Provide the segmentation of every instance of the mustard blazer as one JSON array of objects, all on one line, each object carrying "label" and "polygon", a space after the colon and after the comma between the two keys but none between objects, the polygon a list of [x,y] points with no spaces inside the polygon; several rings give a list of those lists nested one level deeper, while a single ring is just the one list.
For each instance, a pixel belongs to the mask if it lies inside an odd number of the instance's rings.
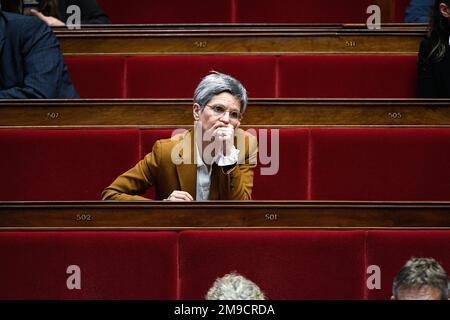
[{"label": "mustard blazer", "polygon": [[[187,191],[196,200],[197,164],[190,159],[195,159],[193,130],[189,130],[170,139],[164,139],[156,141],[151,152],[134,167],[116,178],[114,182],[102,192],[102,200],[119,200],[123,201],[138,200],[150,200],[142,196],[150,186],[155,186],[156,201],[165,199],[175,190]],[[244,151],[240,149],[238,163],[225,172],[224,168],[230,167],[219,167],[214,162],[211,175],[210,200],[252,200],[253,171],[256,166],[257,150],[257,142],[254,136],[238,128],[235,132],[235,146],[240,147],[242,143],[237,145],[237,141],[245,141]],[[172,153],[178,158],[176,162],[172,161]],[[191,150],[190,154],[183,150]]]}]

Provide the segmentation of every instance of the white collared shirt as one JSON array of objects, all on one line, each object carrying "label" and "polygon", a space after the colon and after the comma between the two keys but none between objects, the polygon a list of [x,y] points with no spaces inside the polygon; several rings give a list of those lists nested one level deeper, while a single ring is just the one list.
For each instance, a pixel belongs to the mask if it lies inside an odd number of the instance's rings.
[{"label": "white collared shirt", "polygon": [[[211,179],[212,165],[208,167],[203,161],[199,151],[198,145],[196,144],[197,175],[196,194],[196,200],[209,200],[210,196],[210,189]],[[222,154],[218,155],[213,161],[219,165],[217,166],[226,166],[236,164],[238,159],[239,150],[233,146],[230,156],[225,156]]]}]

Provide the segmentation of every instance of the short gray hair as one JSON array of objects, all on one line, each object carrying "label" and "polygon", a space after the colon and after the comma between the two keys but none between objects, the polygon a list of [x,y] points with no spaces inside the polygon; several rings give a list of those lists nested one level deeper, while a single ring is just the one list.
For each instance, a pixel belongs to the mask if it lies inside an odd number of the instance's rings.
[{"label": "short gray hair", "polygon": [[246,111],[248,99],[246,90],[242,84],[236,79],[230,76],[216,71],[212,71],[209,75],[205,76],[198,85],[194,93],[194,103],[200,104],[201,112],[210,100],[215,96],[226,91],[235,97],[240,101],[240,112],[243,113]]},{"label": "short gray hair", "polygon": [[206,296],[206,300],[265,300],[265,296],[258,286],[253,282],[245,277],[234,272],[232,272],[220,278],[216,279],[213,285],[209,290]]},{"label": "short gray hair", "polygon": [[419,258],[413,257],[402,267],[394,280],[392,289],[394,297],[398,299],[398,292],[403,290],[418,289],[429,287],[438,289],[441,293],[441,300],[447,300],[449,296],[448,285],[448,275],[441,265],[433,258]]}]

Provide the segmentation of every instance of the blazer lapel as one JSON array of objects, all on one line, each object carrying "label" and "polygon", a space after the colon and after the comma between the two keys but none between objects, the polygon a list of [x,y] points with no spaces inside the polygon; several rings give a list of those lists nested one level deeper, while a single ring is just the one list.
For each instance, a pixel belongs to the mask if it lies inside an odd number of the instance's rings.
[{"label": "blazer lapel", "polygon": [[197,168],[195,157],[196,153],[194,147],[194,142],[193,135],[190,129],[183,138],[183,146],[179,153],[180,159],[182,159],[182,163],[177,165],[176,164],[176,168],[181,189],[189,193],[196,200],[196,190]]}]

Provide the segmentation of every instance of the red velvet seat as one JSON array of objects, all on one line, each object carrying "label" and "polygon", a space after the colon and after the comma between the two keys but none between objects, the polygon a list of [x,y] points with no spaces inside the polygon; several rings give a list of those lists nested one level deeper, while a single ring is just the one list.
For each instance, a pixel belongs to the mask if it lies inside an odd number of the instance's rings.
[{"label": "red velvet seat", "polygon": [[366,0],[322,1],[309,1],[287,0],[276,1],[272,0],[259,0],[258,2],[245,0],[236,0],[236,22],[239,23],[365,23],[369,16],[366,12],[367,7],[374,2]]},{"label": "red velvet seat", "polygon": [[102,190],[112,182],[115,177],[129,168],[138,161],[139,131],[135,130],[1,130],[0,135],[0,149],[3,155],[0,159],[0,165],[4,182],[0,188],[0,201],[31,201],[86,200],[100,200]]},{"label": "red velvet seat", "polygon": [[405,230],[403,231],[369,231],[367,242],[367,261],[368,265],[376,265],[380,267],[381,275],[381,289],[376,289],[368,290],[368,299],[389,299],[392,294],[392,283],[396,275],[402,266],[412,257],[430,257],[436,259],[447,272],[450,273],[450,230]]},{"label": "red velvet seat", "polygon": [[392,22],[403,23],[406,9],[411,0],[392,0],[393,4],[394,4],[393,9],[394,21]]},{"label": "red velvet seat", "polygon": [[[305,129],[278,129],[278,135],[274,129],[268,131],[267,136],[271,138],[267,142],[267,147],[263,146],[264,136],[262,133],[265,129],[259,129],[258,139],[259,143],[258,166],[255,170],[253,197],[254,200],[304,200],[308,199],[309,173],[309,160],[308,156],[309,150],[309,130]],[[275,150],[271,150],[271,139],[277,134],[279,138],[279,155],[277,158]],[[278,169],[275,175],[267,175],[262,171],[271,168]],[[270,164],[265,164],[261,161],[266,156],[272,159]]]},{"label": "red velvet seat", "polygon": [[367,129],[312,129],[311,138],[311,160],[312,164],[311,173],[312,188],[311,195],[311,200],[368,200],[391,201],[412,200],[416,201],[435,200],[450,200],[450,129],[444,128],[393,128]]},{"label": "red velvet seat", "polygon": [[373,98],[412,98],[416,96],[416,55],[376,55],[306,54],[291,56],[152,56],[128,57],[67,57],[66,61],[74,84],[81,98],[192,98],[195,88],[201,79],[212,70],[228,73],[240,80],[247,89],[250,98]]},{"label": "red velvet seat", "polygon": [[203,77],[213,70],[229,74],[241,81],[248,91],[248,95],[253,98],[262,97],[275,97],[275,57],[265,56],[256,57],[251,56],[146,56],[144,57],[130,57],[127,61],[127,98],[192,98],[195,88]]},{"label": "red velvet seat", "polygon": [[[280,1],[268,0],[261,0],[257,2],[248,0],[217,0],[206,5],[200,0],[183,1],[179,0],[161,1],[130,0],[125,6],[120,0],[96,0],[102,9],[108,14],[112,22],[116,24],[192,23],[325,23],[365,23],[369,16],[366,12],[367,7],[375,3],[368,0],[345,0],[338,3],[328,2],[285,0]],[[392,0],[394,22],[402,22],[407,0]]]},{"label": "red velvet seat", "polygon": [[81,56],[83,57],[66,57],[65,60],[73,83],[81,99],[82,98],[125,98],[125,57],[107,57],[103,56],[99,57]]},{"label": "red velvet seat", "polygon": [[[64,231],[42,232],[0,232],[0,239],[0,299],[202,299],[216,278],[233,271],[240,273],[257,283],[269,299],[390,299],[393,278],[407,260],[414,257],[433,257],[448,271],[450,267],[448,252],[450,245],[450,232],[446,230],[414,230],[326,231],[322,230],[238,231],[221,231],[144,232],[80,232]],[[366,269],[371,266],[378,266],[380,271],[381,289],[368,289],[366,281],[373,274]],[[69,266],[77,266],[80,270],[80,289],[69,289],[66,284],[73,272],[67,271]]]},{"label": "red velvet seat", "polygon": [[[177,299],[177,280],[178,238],[175,232],[104,232],[0,232],[0,256],[2,260],[0,267],[0,299]],[[81,289],[68,289],[66,282],[75,271],[66,271],[71,264],[79,267]],[[68,282],[73,284],[74,280]]]},{"label": "red velvet seat", "polygon": [[[446,128],[378,128],[354,129],[335,128],[325,129],[314,128],[310,129],[281,129],[279,139],[280,147],[278,160],[273,149],[268,153],[262,142],[262,130],[258,133],[259,143],[258,165],[255,171],[253,195],[255,200],[351,200],[400,201],[450,201],[450,172],[448,165],[450,159],[450,130]],[[0,147],[5,156],[0,159],[0,167],[5,168],[2,173],[7,184],[0,188],[0,201],[85,200],[98,200],[102,190],[120,174],[131,168],[151,150],[154,142],[158,139],[170,137],[172,130],[159,130],[122,130],[4,130],[0,132]],[[274,175],[262,174],[270,167],[279,171]],[[264,157],[271,156],[271,164],[264,163]]]},{"label": "red velvet seat", "polygon": [[231,0],[215,0],[210,2],[206,2],[201,0],[191,0],[187,1],[179,0],[162,1],[134,0],[127,1],[126,4],[122,1],[118,0],[97,0],[98,4],[109,17],[114,24],[128,24],[189,23],[227,23],[231,22]]},{"label": "red velvet seat", "polygon": [[216,278],[233,271],[243,274],[258,284],[269,299],[363,299],[366,279],[364,253],[364,232],[358,231],[336,232],[332,231],[183,231],[180,236],[180,299],[203,299],[209,288]]},{"label": "red velvet seat", "polygon": [[324,54],[306,55],[282,56],[279,61],[279,97],[284,98],[403,98],[416,98],[416,55],[384,55],[368,54],[362,55]]}]

